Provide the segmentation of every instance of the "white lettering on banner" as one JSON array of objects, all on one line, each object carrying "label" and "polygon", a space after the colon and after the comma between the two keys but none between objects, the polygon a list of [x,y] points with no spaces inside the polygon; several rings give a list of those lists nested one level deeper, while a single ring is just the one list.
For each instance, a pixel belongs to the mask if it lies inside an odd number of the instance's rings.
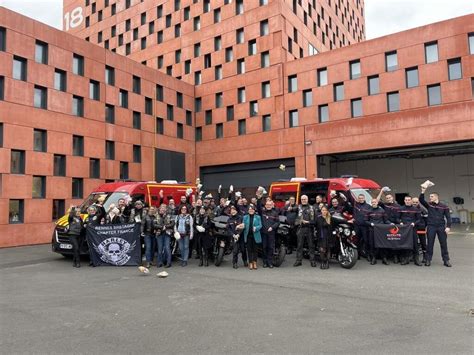
[{"label": "white lettering on banner", "polygon": [[71,12],[67,12],[64,16],[65,24],[65,30],[67,31],[72,28],[75,28],[81,25],[83,21],[83,11],[82,7],[75,7]]}]

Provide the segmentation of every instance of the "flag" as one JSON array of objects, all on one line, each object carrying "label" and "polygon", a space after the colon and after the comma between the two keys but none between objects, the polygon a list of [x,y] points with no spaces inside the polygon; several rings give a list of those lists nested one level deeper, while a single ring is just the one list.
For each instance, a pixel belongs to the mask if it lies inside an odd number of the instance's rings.
[{"label": "flag", "polygon": [[396,225],[380,224],[376,224],[373,228],[375,246],[376,248],[399,249],[413,249],[413,244],[414,240],[413,235],[413,227],[410,225]]},{"label": "flag", "polygon": [[91,261],[94,266],[106,265],[123,266],[136,266],[141,264],[140,224],[130,223],[132,224],[113,224],[94,226],[87,225],[86,236],[89,247]]}]

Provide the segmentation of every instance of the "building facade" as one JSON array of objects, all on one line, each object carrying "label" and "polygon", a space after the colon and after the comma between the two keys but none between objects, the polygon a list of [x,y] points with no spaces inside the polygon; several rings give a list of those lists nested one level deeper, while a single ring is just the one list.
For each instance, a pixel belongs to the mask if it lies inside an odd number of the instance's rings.
[{"label": "building facade", "polygon": [[473,116],[474,64],[474,15],[465,16],[364,42],[363,1],[246,1],[64,0],[64,33],[0,7],[0,100],[1,156],[0,247],[49,242],[54,219],[72,204],[76,204],[100,183],[114,179],[159,180],[172,177],[192,182],[199,175],[208,190],[231,183],[249,193],[256,185],[267,185],[272,181],[293,176],[320,177],[354,173],[391,186],[398,196],[418,192],[419,184],[428,178],[437,181],[438,190],[449,203],[456,196],[464,197],[463,209],[474,212],[474,120]]}]

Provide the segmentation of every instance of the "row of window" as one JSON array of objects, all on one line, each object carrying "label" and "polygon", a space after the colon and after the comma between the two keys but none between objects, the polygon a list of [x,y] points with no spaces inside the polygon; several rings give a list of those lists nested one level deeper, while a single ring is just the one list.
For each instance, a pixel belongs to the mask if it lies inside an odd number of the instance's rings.
[{"label": "row of window", "polygon": [[[462,78],[462,67],[461,58],[454,58],[447,61],[448,69],[448,80],[457,80]],[[418,67],[405,68],[406,88],[411,88],[419,85],[418,72]],[[369,95],[379,94],[379,75],[368,76],[368,91]],[[318,87],[324,86],[328,84],[328,75],[327,68],[321,68],[316,70],[316,79]],[[349,63],[351,81],[352,80],[361,77],[360,65],[360,61],[353,61]],[[334,101],[339,101],[344,100],[344,83],[333,83],[334,93]],[[290,75],[288,78],[288,92],[290,93],[298,91],[297,75]]]},{"label": "row of window", "polygon": [[[19,224],[24,222],[24,199],[9,199],[9,224]],[[62,217],[65,213],[65,199],[52,199],[52,221],[55,221]],[[78,194],[81,187],[80,183],[76,180],[77,181],[73,181],[73,190]]]}]

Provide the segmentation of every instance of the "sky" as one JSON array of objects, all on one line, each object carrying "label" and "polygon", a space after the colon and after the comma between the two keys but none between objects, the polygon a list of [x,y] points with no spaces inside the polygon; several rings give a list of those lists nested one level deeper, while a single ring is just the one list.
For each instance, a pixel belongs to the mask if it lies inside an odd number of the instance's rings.
[{"label": "sky", "polygon": [[[366,30],[366,38],[370,39],[439,21],[472,13],[474,13],[474,0],[365,0]],[[0,0],[0,5],[23,14],[60,29],[62,28],[62,0]]]}]

